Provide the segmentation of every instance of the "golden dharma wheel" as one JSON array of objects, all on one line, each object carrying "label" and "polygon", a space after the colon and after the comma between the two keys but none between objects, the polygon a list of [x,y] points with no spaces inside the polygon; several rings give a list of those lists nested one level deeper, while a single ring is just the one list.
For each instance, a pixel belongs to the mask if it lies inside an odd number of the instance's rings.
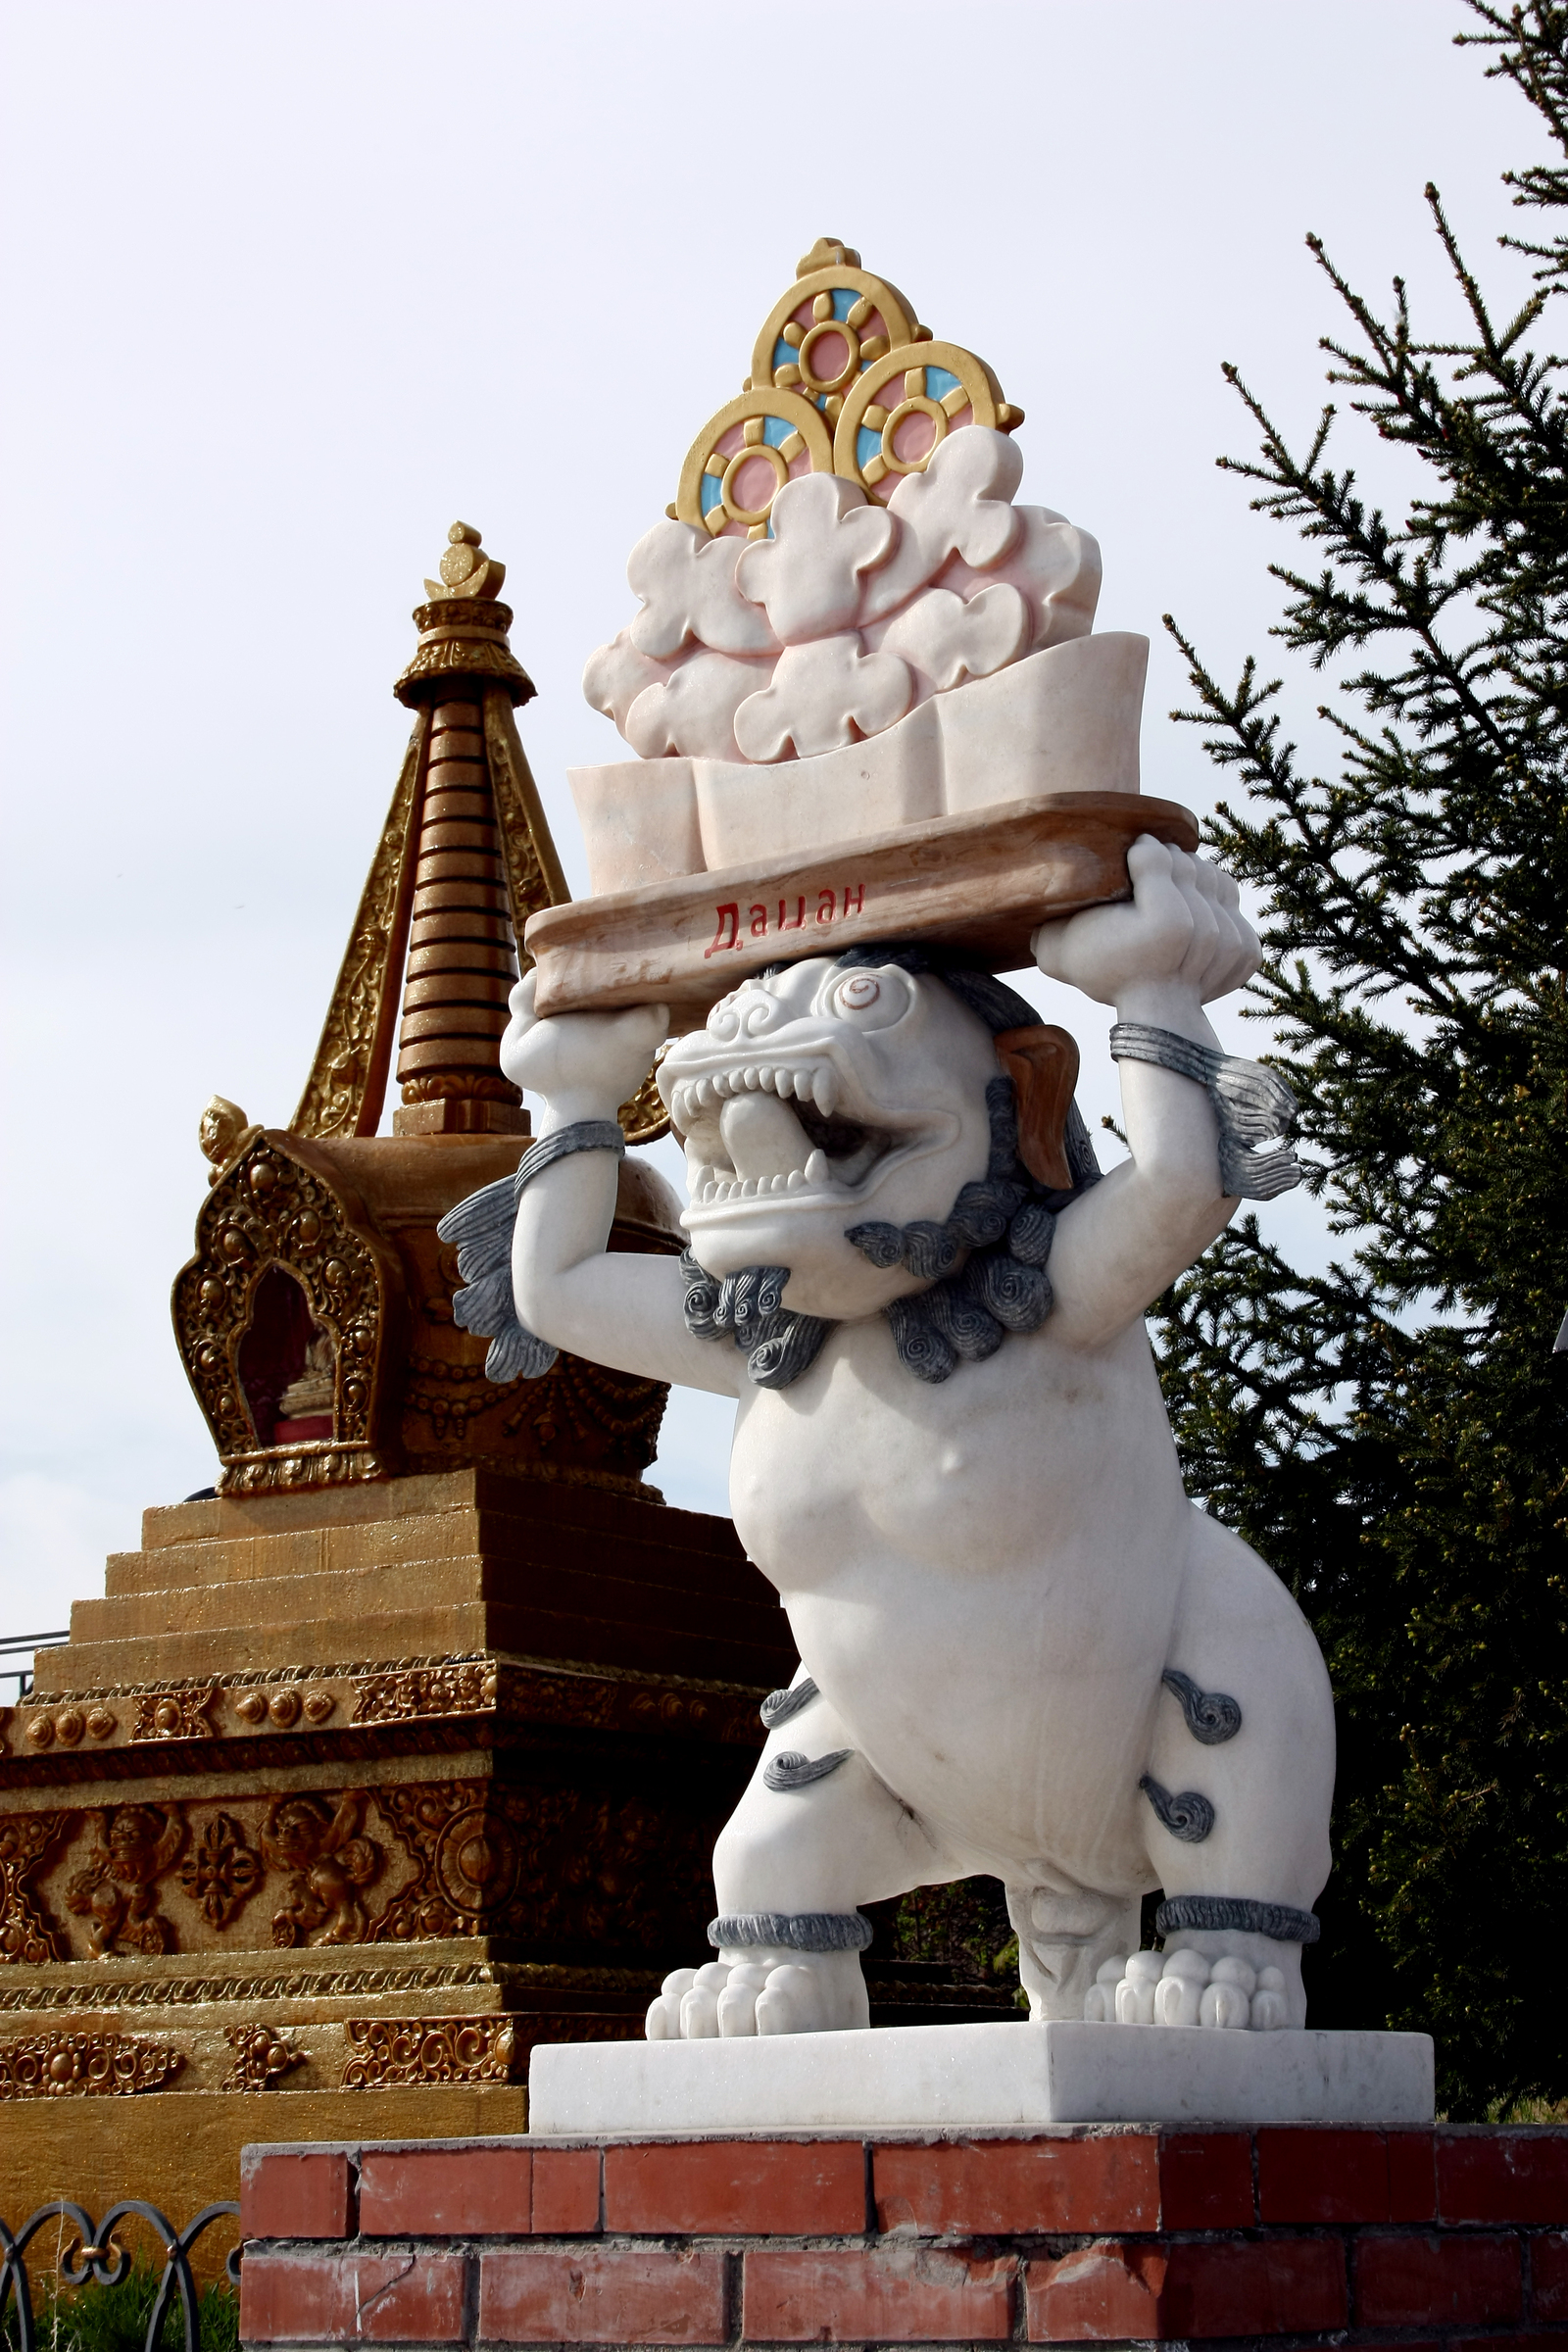
[{"label": "golden dharma wheel", "polygon": [[785,481],[808,472],[832,470],[832,441],[827,422],[811,402],[793,390],[765,387],[738,394],[711,417],[694,441],[683,464],[674,511],[679,519],[707,530],[710,536],[765,537],[771,502]]},{"label": "golden dharma wheel", "polygon": [[1004,400],[999,381],[986,363],[958,345],[933,340],[904,345],[862,371],[840,411],[834,434],[833,471],[860,485],[872,499],[885,504],[904,475],[922,471],[950,431],[968,422],[1008,432],[1023,420],[1023,413]]}]

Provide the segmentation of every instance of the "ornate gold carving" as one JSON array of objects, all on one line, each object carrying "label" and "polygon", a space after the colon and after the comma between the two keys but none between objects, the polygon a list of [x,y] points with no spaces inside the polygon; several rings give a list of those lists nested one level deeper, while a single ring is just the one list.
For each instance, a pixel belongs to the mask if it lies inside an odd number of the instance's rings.
[{"label": "ornate gold carving", "polygon": [[413,616],[420,633],[415,656],[393,688],[399,699],[410,705],[437,700],[459,679],[502,681],[510,702],[521,705],[536,693],[532,681],[512,653],[507,637],[514,615],[510,607],[496,601],[448,595],[416,608]]},{"label": "ornate gold carving", "polygon": [[65,1811],[47,1811],[0,1817],[0,1964],[35,1964],[67,1958],[63,1940],[33,1900],[28,1884],[72,1817]]},{"label": "ornate gold carving", "polygon": [[86,2032],[47,2031],[0,2045],[0,2101],[74,2096],[132,2095],[160,2089],[186,2062],[179,2050],[110,2031]]},{"label": "ornate gold carving", "polygon": [[370,1942],[463,1936],[527,1934],[531,1938],[652,1950],[673,1948],[710,1892],[711,1824],[675,1817],[664,1807],[581,1787],[503,1788],[490,1782],[451,1782],[420,1786],[386,1785],[375,1791],[378,1808],[416,1867],[416,1876],[399,1889],[368,1931]]},{"label": "ornate gold carving", "polygon": [[520,1091],[503,1077],[478,1071],[449,1071],[432,1078],[415,1077],[403,1082],[401,1090],[403,1103],[411,1105],[437,1101],[460,1100],[491,1101],[514,1106],[521,1102]]},{"label": "ornate gold carving", "polygon": [[349,2020],[345,2031],[353,2053],[343,2069],[342,2085],[348,2089],[416,2083],[501,2082],[514,2080],[515,2037],[512,2019],[458,2017],[415,2020]]},{"label": "ornate gold carving", "polygon": [[430,599],[499,597],[504,583],[507,565],[486,556],[482,548],[480,530],[457,520],[448,529],[448,546],[439,563],[440,581],[425,580],[424,585]]},{"label": "ornate gold carving", "polygon": [[226,1929],[266,1875],[262,1859],[247,1843],[242,1826],[229,1815],[220,1812],[204,1823],[178,1872],[180,1883],[212,1927],[220,1931]]},{"label": "ornate gold carving", "polygon": [[86,1728],[89,1736],[96,1740],[107,1740],[118,1728],[118,1718],[111,1709],[100,1704],[91,1708],[86,1717]]},{"label": "ornate gold carving", "polygon": [[[461,1443],[470,1420],[478,1419],[520,1386],[519,1380],[494,1385],[486,1379],[483,1364],[467,1364],[422,1352],[412,1352],[408,1360],[410,1376],[405,1393],[405,1409],[429,1415],[434,1439],[442,1442],[455,1432]],[[436,1321],[435,1307],[445,1309],[441,1320],[450,1321],[450,1298],[426,1300],[425,1311]]]},{"label": "ornate gold carving", "polygon": [[525,973],[532,963],[522,946],[527,918],[545,906],[566,903],[570,897],[538,792],[516,729],[511,699],[503,688],[486,687],[483,699],[484,738],[520,966]]},{"label": "ornate gold carving", "polygon": [[378,1480],[392,1474],[393,1464],[369,1447],[324,1444],[291,1447],[287,1452],[260,1451],[228,1458],[219,1481],[220,1493],[228,1495],[291,1491]]},{"label": "ornate gold carving", "polygon": [[[347,1204],[292,1138],[267,1130],[224,1172],[197,1217],[197,1253],[178,1274],[173,1289],[173,1322],[188,1375],[213,1432],[223,1466],[219,1490],[230,1494],[328,1484],[384,1475],[388,1466],[373,1449],[379,1341],[390,1285],[400,1280],[389,1249],[351,1220]],[[337,1400],[332,1441],[276,1446],[261,1444],[241,1379],[241,1351],[265,1283],[291,1278],[299,1284],[314,1327],[329,1337],[337,1358]]]},{"label": "ornate gold carving", "polygon": [[264,2092],[295,2068],[309,2061],[310,2053],[297,2047],[287,2035],[265,2025],[224,2028],[224,2036],[233,2054],[229,2070],[218,2086],[221,2091]]},{"label": "ornate gold carving", "polygon": [[494,1661],[478,1660],[392,1673],[370,1679],[362,1690],[352,1719],[356,1725],[422,1717],[472,1713],[494,1708],[498,1689]]},{"label": "ornate gold carving", "polygon": [[503,1434],[512,1438],[529,1426],[540,1448],[547,1453],[565,1429],[581,1443],[597,1430],[612,1439],[610,1459],[618,1469],[635,1473],[651,1464],[657,1453],[658,1436],[667,1398],[667,1385],[610,1370],[564,1352],[544,1379],[520,1384],[514,1409],[503,1424]]},{"label": "ornate gold carving", "polygon": [[242,1109],[230,1101],[216,1094],[210,1098],[201,1115],[197,1139],[204,1156],[213,1164],[208,1183],[214,1184],[224,1167],[261,1129],[248,1121]]},{"label": "ornate gold carving", "polygon": [[279,1946],[354,1943],[367,1939],[367,1923],[361,1892],[375,1877],[383,1861],[380,1847],[360,1833],[366,1800],[364,1792],[346,1791],[333,1811],[321,1797],[295,1794],[273,1800],[261,1834],[262,1849],[270,1866],[291,1874],[287,1899],[272,1919],[272,1941]]},{"label": "ornate gold carving", "polygon": [[634,1094],[618,1108],[617,1117],[628,1146],[637,1147],[653,1144],[670,1131],[670,1120],[657,1087],[657,1061]]},{"label": "ornate gold carving", "polygon": [[200,1687],[190,1686],[170,1690],[158,1695],[146,1694],[137,1699],[136,1717],[129,1736],[132,1741],[208,1739],[216,1736],[206,1714],[218,1695],[217,1682]]},{"label": "ornate gold carving", "polygon": [[99,1842],[86,1864],[68,1881],[65,1899],[71,1913],[93,1921],[89,1947],[96,1958],[130,1950],[150,1956],[177,1949],[174,1925],[157,1909],[157,1885],[178,1855],[185,1838],[185,1827],[177,1805],[164,1810],[149,1805],[128,1804],[99,1811]]},{"label": "ornate gold carving", "polygon": [[[365,1998],[413,1992],[422,1995],[495,1984],[498,1972],[487,1962],[378,1969],[361,1965],[324,1972],[252,1977],[230,1976],[204,1978],[136,1977],[128,1980],[11,1986],[0,1984],[0,2014],[24,2010],[180,2007],[243,2002],[252,2005],[291,1999]],[[604,1977],[608,1989],[642,1988],[657,1989],[658,1979],[649,1972],[565,1972],[548,1969],[525,1969],[521,1973],[531,1981],[592,1976],[594,1990]]]},{"label": "ornate gold carving", "polygon": [[429,715],[421,710],[417,714],[382,833],[373,857],[304,1093],[292,1122],[292,1132],[306,1138],[375,1133],[383,1104],[398,1010],[398,990],[406,948],[416,861],[413,854],[421,812],[420,775]]}]

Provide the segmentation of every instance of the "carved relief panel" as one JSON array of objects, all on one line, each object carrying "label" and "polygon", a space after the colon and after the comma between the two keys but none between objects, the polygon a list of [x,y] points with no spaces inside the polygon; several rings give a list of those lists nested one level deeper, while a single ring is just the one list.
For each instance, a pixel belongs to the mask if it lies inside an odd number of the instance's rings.
[{"label": "carved relief panel", "polygon": [[456,1779],[325,1791],[303,1789],[211,1800],[140,1801],[0,1816],[0,1964],[249,1949],[325,1947],[498,1936],[524,1943],[541,1960],[620,1954],[638,1962],[688,1947],[711,1912],[710,1849],[732,1788],[708,1757],[619,1767],[610,1786],[559,1757],[529,1786]]}]

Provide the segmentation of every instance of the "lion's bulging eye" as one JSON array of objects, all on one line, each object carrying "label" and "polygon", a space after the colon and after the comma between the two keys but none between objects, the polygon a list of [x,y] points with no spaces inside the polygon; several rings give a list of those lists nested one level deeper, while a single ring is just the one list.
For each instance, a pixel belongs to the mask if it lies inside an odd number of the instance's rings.
[{"label": "lion's bulging eye", "polygon": [[818,999],[818,1008],[862,1029],[881,1029],[898,1022],[909,1008],[911,994],[909,984],[903,972],[893,966],[877,971],[856,968],[829,981],[824,996]]}]

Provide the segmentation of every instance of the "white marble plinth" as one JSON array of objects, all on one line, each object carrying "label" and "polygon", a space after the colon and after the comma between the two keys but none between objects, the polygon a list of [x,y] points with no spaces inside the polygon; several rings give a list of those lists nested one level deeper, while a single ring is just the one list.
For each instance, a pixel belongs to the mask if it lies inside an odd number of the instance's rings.
[{"label": "white marble plinth", "polygon": [[542,2135],[944,2128],[1013,2132],[1060,2124],[1146,2122],[1427,2124],[1434,2118],[1434,2048],[1429,2035],[1381,2032],[1240,2031],[1021,2022],[688,2041],[557,2044],[534,2048],[529,2071],[529,2130]]}]

